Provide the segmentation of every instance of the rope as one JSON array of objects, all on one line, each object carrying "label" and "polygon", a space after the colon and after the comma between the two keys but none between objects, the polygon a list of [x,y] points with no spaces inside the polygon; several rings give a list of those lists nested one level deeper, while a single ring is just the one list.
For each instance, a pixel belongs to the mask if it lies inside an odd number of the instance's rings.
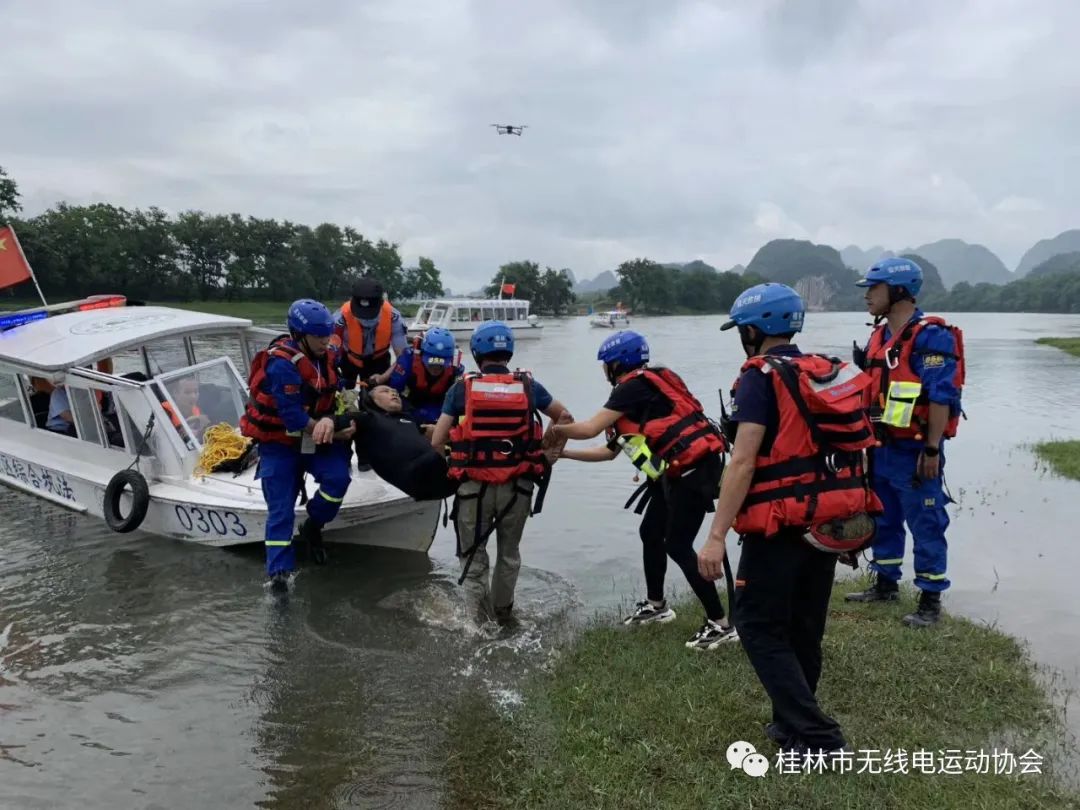
[{"label": "rope", "polygon": [[251,443],[251,439],[241,435],[237,429],[228,423],[223,422],[207,428],[204,434],[203,441],[204,446],[194,470],[195,475],[204,476],[212,472],[224,463],[242,458]]}]

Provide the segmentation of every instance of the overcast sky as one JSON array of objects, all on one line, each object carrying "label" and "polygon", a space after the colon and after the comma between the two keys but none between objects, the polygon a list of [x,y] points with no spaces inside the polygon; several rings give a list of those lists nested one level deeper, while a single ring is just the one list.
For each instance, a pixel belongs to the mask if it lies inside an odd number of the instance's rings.
[{"label": "overcast sky", "polygon": [[[949,236],[985,243],[1011,268],[1036,240],[1080,225],[1080,3],[1075,0],[807,0],[716,2],[645,0],[511,2],[310,0],[299,2],[0,0],[3,42],[0,52],[0,161],[20,184],[28,214],[62,200],[253,214],[315,224],[328,220],[398,242],[406,263],[428,254],[455,290],[486,282],[501,262],[524,257],[588,277],[638,255],[668,261],[702,258],[722,268],[748,262],[759,245],[776,236],[898,249]],[[496,135],[493,122],[529,125],[522,137]]]}]

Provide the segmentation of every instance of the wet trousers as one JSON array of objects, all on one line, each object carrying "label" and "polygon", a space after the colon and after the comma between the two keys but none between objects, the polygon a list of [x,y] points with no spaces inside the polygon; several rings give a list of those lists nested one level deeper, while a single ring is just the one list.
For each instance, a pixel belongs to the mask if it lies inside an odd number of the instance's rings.
[{"label": "wet trousers", "polygon": [[280,572],[292,572],[296,566],[293,538],[296,505],[303,473],[309,474],[319,483],[319,488],[306,504],[308,519],[321,527],[336,517],[350,482],[350,452],[347,444],[337,443],[309,454],[302,454],[299,449],[267,441],[259,446],[260,460],[256,476],[260,480],[268,511],[265,534],[266,570],[268,577]]},{"label": "wet trousers", "polygon": [[[457,489],[456,515],[455,519],[458,558],[463,568],[475,541],[478,522],[481,534],[486,532],[496,517],[505,511],[488,540],[476,550],[464,584],[471,596],[482,604],[487,604],[487,596],[490,591],[490,605],[496,610],[512,607],[521,563],[519,547],[526,521],[530,517],[533,485],[531,481],[519,480],[504,484],[487,484],[482,498],[478,497],[482,483],[466,480]],[[489,577],[490,563],[488,546],[493,538],[497,549],[494,570]]]},{"label": "wet trousers", "polygon": [[742,644],[757,675],[772,703],[773,720],[812,749],[834,750],[845,744],[839,725],[818,706],[816,691],[822,668],[821,643],[825,627],[837,556],[817,550],[801,539],[801,532],[788,530],[771,536],[751,535],[744,537],[736,581],[735,622]]}]

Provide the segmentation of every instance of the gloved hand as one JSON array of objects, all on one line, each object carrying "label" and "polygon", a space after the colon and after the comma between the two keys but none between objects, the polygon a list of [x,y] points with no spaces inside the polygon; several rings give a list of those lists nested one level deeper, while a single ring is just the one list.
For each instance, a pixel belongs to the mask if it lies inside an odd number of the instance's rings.
[{"label": "gloved hand", "polygon": [[857,343],[853,340],[853,347],[852,356],[854,364],[862,370],[866,370],[868,363],[868,358],[867,353],[864,348],[859,347]]}]

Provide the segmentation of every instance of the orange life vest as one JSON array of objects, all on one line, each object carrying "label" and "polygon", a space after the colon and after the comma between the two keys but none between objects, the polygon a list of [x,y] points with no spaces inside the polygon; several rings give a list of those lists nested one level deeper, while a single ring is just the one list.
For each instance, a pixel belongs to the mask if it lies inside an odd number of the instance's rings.
[{"label": "orange life vest", "polygon": [[450,448],[449,475],[458,480],[470,480],[495,484],[504,484],[522,477],[540,478],[546,469],[542,448],[543,429],[533,401],[532,378],[528,372],[518,370],[512,373],[472,373],[464,376],[465,416],[450,432]]},{"label": "orange life vest", "polygon": [[271,342],[268,348],[261,351],[253,358],[249,378],[249,402],[240,421],[241,434],[259,442],[277,442],[291,445],[299,442],[300,436],[289,435],[279,414],[276,400],[270,392],[266,369],[267,364],[272,357],[284,359],[295,365],[302,379],[305,397],[309,402],[305,409],[313,419],[333,413],[338,385],[338,379],[332,358],[328,355],[326,359],[326,373],[322,374],[317,366],[296,344],[288,335],[282,335]]},{"label": "orange life vest", "polygon": [[[174,409],[172,405],[167,400],[160,403],[169,416],[172,423],[175,427],[179,429],[182,423],[183,419]],[[192,411],[191,416],[198,416],[202,413],[198,406],[194,405]]]},{"label": "orange life vest", "polygon": [[[911,321],[888,340],[884,340],[886,323],[878,325],[872,334],[866,351],[867,369],[873,382],[868,391],[867,403],[881,439],[909,439],[920,440],[925,437],[929,423],[929,398],[924,387],[914,401],[910,426],[905,428],[885,424],[879,420],[888,400],[890,385],[895,382],[921,384],[920,377],[913,371],[912,362],[917,335],[928,325],[935,325],[951,331],[954,338],[956,367],[953,383],[960,392],[966,376],[962,330],[935,316],[926,316]],[[943,438],[952,438],[956,435],[961,409],[955,408],[943,432]],[[925,355],[949,355],[943,352],[926,351]]]},{"label": "orange life vest", "polygon": [[[381,307],[375,332],[373,354],[363,356],[364,344],[364,328],[360,320],[352,314],[351,300],[344,302],[341,310],[344,321],[347,340],[343,347],[353,365],[363,369],[364,362],[381,358],[389,353],[392,341],[392,328],[393,308],[389,301],[384,301]],[[336,344],[341,345],[340,337]]]},{"label": "orange life vest", "polygon": [[733,525],[737,533],[772,535],[784,528],[801,528],[862,513],[880,514],[882,505],[869,486],[864,451],[875,444],[871,422],[864,406],[865,392],[871,384],[870,377],[853,365],[821,355],[784,356],[763,354],[746,361],[739,375],[757,367],[772,381],[779,417],[775,439],[767,455],[758,455],[751,485]]},{"label": "orange life vest", "polygon": [[678,478],[709,454],[722,454],[726,448],[726,443],[717,427],[705,416],[703,407],[676,373],[664,367],[647,367],[636,369],[618,378],[616,385],[640,377],[672,404],[672,411],[668,416],[639,423],[621,415],[607,434],[611,440],[619,436],[644,435],[646,445],[653,456],[662,459],[667,465],[666,475]]}]

